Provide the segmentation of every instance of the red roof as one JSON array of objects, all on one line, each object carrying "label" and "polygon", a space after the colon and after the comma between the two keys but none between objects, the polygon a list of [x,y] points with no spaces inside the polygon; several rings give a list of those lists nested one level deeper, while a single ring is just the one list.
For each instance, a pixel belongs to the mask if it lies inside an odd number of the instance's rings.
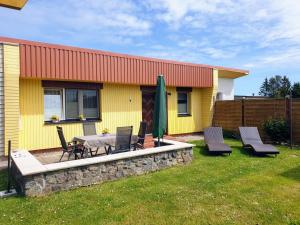
[{"label": "red roof", "polygon": [[16,43],[20,45],[20,60],[21,64],[20,73],[20,77],[25,78],[32,78],[46,80],[68,80],[77,81],[102,82],[147,85],[154,85],[156,81],[156,77],[159,73],[164,75],[168,86],[199,87],[209,87],[213,86],[212,71],[213,68],[248,74],[248,71],[221,67],[207,65],[179,62],[171,60],[156,59],[147,57],[136,56],[82,48],[36,42],[3,37],[0,37],[0,42]]}]

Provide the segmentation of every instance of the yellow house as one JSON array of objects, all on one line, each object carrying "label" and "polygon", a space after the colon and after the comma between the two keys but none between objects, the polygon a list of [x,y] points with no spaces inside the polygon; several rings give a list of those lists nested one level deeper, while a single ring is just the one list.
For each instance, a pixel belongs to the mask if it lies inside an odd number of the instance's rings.
[{"label": "yellow house", "polygon": [[[60,143],[56,131],[57,124],[63,127],[66,139],[71,140],[73,136],[83,135],[82,122],[79,117],[83,115],[88,121],[94,121],[99,133],[106,127],[113,133],[118,126],[132,125],[134,134],[138,131],[140,121],[146,121],[148,125],[148,132],[151,132],[156,77],[159,73],[164,75],[166,81],[168,96],[167,94],[168,135],[201,132],[204,127],[210,126],[212,117],[213,103],[222,88],[218,87],[219,80],[224,79],[228,81],[248,74],[248,71],[221,67],[164,60],[120,54],[96,50],[87,49],[0,37],[0,136],[0,155],[6,154],[6,143],[11,140],[13,149],[39,150],[59,147]],[[51,117],[58,117],[59,121],[52,121]]]}]

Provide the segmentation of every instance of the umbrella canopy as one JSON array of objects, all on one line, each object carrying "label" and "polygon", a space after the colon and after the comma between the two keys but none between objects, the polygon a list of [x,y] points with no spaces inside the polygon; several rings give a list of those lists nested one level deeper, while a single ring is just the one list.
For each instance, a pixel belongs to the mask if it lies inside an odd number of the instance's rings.
[{"label": "umbrella canopy", "polygon": [[[165,132],[166,132],[166,128],[167,120],[166,122],[167,117],[166,110],[166,92],[165,81],[163,75],[159,75],[157,78],[157,84],[155,98],[154,110],[153,121],[153,137],[158,139],[162,138]],[[160,142],[161,141],[157,142],[160,143]]]}]

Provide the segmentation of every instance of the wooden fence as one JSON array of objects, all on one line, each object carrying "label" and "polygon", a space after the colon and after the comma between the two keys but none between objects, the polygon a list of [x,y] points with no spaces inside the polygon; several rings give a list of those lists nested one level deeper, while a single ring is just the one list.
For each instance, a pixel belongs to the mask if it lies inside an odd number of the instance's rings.
[{"label": "wooden fence", "polygon": [[300,99],[292,99],[292,101],[289,99],[242,99],[244,100],[221,101],[216,101],[214,109],[213,126],[221,126],[225,130],[236,133],[238,133],[238,126],[257,126],[263,139],[268,142],[270,139],[263,130],[262,126],[264,122],[268,119],[273,118],[280,118],[287,119],[292,126],[292,134],[293,144],[300,144]]}]

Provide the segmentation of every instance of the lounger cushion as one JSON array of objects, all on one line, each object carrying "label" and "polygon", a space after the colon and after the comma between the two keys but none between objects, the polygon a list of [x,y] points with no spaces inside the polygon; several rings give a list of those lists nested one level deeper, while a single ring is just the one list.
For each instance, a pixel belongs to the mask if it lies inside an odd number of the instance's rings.
[{"label": "lounger cushion", "polygon": [[279,152],[274,146],[267,144],[263,144],[263,143],[260,137],[257,127],[239,127],[240,132],[242,141],[244,146],[253,148],[254,152],[264,154],[279,154]]},{"label": "lounger cushion", "polygon": [[259,153],[270,154],[278,154],[279,152],[274,146],[267,144],[259,144],[254,143],[249,145],[250,146],[251,146],[255,152]]},{"label": "lounger cushion", "polygon": [[220,143],[224,143],[223,134],[222,128],[220,127],[209,127],[204,129],[204,139],[205,143]]},{"label": "lounger cushion", "polygon": [[230,153],[232,152],[231,148],[227,145],[222,143],[209,143],[208,145],[207,143],[208,150],[211,152]]},{"label": "lounger cushion", "polygon": [[239,127],[240,132],[243,144],[246,145],[254,143],[260,144],[264,144],[263,143],[259,134],[257,127]]}]

